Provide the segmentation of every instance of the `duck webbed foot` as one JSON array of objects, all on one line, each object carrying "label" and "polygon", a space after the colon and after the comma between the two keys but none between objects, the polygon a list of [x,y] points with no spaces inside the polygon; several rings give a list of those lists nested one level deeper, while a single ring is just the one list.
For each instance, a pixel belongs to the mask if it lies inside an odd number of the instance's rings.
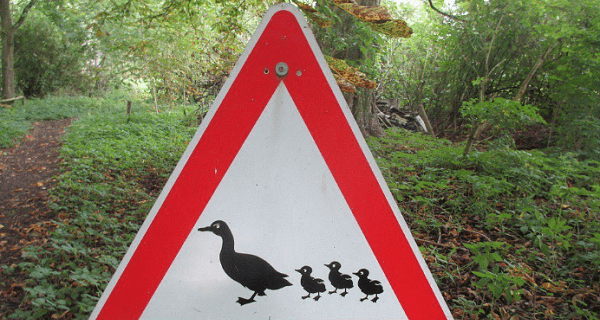
[{"label": "duck webbed foot", "polygon": [[336,289],[332,291],[328,291],[329,294],[332,294],[337,292],[337,287]]},{"label": "duck webbed foot", "polygon": [[318,301],[321,297],[318,293],[317,296],[316,295],[313,299],[316,301]]},{"label": "duck webbed foot", "polygon": [[309,298],[310,296],[310,294],[309,294],[305,296],[302,296],[302,298],[303,300]]},{"label": "duck webbed foot", "polygon": [[[258,294],[255,291],[249,299],[241,298],[243,297],[238,297],[237,303],[239,303],[241,307],[242,306],[249,303],[255,302],[254,297]],[[264,295],[264,292],[261,294]],[[260,293],[259,294],[260,296]]]},{"label": "duck webbed foot", "polygon": [[362,298],[359,300],[362,302],[368,299],[368,296],[366,296]]},{"label": "duck webbed foot", "polygon": [[339,294],[343,297],[347,295],[348,293],[349,292],[345,291]]},{"label": "duck webbed foot", "polygon": [[371,301],[374,303],[376,303],[379,298],[376,294],[375,299],[374,297]]},{"label": "duck webbed foot", "polygon": [[238,303],[242,306],[249,303],[255,302],[255,300],[253,299],[247,299],[240,297],[239,297],[237,301],[237,303]]}]

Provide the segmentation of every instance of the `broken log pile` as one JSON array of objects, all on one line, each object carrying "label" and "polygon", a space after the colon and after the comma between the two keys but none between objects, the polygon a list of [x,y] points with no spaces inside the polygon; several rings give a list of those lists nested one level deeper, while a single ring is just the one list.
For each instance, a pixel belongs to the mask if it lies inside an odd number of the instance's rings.
[{"label": "broken log pile", "polygon": [[387,128],[396,127],[401,128],[413,132],[428,132],[425,124],[422,118],[419,116],[417,111],[412,111],[405,107],[399,106],[398,99],[390,99],[386,100],[380,100],[375,103],[379,111],[377,115],[379,120],[383,126]]}]

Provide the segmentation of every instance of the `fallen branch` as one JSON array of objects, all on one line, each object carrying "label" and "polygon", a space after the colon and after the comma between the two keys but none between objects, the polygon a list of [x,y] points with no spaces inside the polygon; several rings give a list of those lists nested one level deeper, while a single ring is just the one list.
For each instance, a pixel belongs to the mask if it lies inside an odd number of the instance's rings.
[{"label": "fallen branch", "polygon": [[0,100],[0,103],[10,102],[21,99],[23,100],[23,104],[25,104],[26,100],[25,96],[18,96],[20,97],[16,97],[7,99]]}]

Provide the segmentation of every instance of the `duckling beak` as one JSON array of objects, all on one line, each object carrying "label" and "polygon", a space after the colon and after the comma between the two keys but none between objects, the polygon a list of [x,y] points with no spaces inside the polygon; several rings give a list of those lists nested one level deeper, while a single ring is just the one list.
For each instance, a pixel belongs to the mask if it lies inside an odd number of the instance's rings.
[{"label": "duckling beak", "polygon": [[357,276],[360,276],[359,272],[354,272],[353,274]]},{"label": "duckling beak", "polygon": [[210,227],[212,226],[208,226],[208,227],[199,228],[198,231],[212,231],[214,230]]},{"label": "duckling beak", "polygon": [[299,269],[296,269],[294,270],[300,273],[301,273],[303,272]]}]

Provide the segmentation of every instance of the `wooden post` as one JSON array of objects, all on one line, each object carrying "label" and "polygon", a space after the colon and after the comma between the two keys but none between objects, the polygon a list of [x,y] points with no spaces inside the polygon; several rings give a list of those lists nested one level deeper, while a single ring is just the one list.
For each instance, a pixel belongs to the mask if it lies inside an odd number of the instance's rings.
[{"label": "wooden post", "polygon": [[129,123],[131,118],[130,116],[131,114],[132,101],[130,100],[128,100],[127,103],[127,108],[126,112],[127,118],[127,123]]}]

